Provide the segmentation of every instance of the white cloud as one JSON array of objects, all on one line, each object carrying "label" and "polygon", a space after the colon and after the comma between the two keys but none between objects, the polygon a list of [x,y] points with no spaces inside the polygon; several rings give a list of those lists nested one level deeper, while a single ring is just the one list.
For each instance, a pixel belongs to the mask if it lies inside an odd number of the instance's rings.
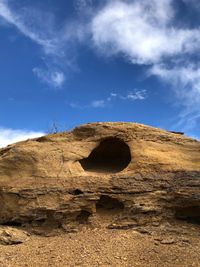
[{"label": "white cloud", "polygon": [[167,57],[170,57],[184,53],[190,53],[198,49],[200,44],[200,31],[197,29],[179,29],[172,25],[174,17],[174,10],[172,5],[173,1],[171,0],[165,0],[159,1],[155,0],[151,1],[147,0],[143,0],[139,1],[109,1],[108,4],[95,15],[91,24],[94,45],[106,55],[122,54],[132,62],[138,64],[151,64],[160,62]]},{"label": "white cloud", "polygon": [[24,130],[17,130],[6,128],[1,128],[0,126],[0,147],[4,147],[8,145],[16,142],[25,140],[31,138],[39,137],[44,135],[44,133],[43,132],[39,132]]},{"label": "white cloud", "polygon": [[[69,103],[69,106],[74,109],[82,109],[82,106],[77,103],[73,102]],[[84,107],[83,106],[83,108],[84,108]]]},{"label": "white cloud", "polygon": [[119,95],[118,97],[125,100],[133,100],[131,101],[140,100],[145,100],[147,96],[146,95],[146,90],[136,90],[132,92],[130,92],[126,95],[125,96]]},{"label": "white cloud", "polygon": [[[183,108],[181,112],[178,116],[178,124],[188,128],[195,127],[199,119],[200,111],[200,64],[197,64],[198,60],[197,55],[200,51],[200,30],[199,26],[191,28],[178,22],[178,18],[176,15],[176,6],[175,0],[151,0],[139,0],[131,1],[111,0],[93,16],[91,24],[92,39],[95,47],[98,51],[107,56],[122,55],[125,59],[134,64],[144,64],[148,66],[148,74],[157,76],[163,81],[169,83],[173,89],[176,97],[173,100]],[[197,5],[199,6],[199,1],[195,0],[184,0],[189,9]],[[131,94],[125,98],[133,99],[139,97]]]},{"label": "white cloud", "polygon": [[133,90],[124,95],[118,94],[114,92],[111,92],[108,97],[104,99],[94,100],[90,103],[86,105],[81,105],[78,103],[71,103],[69,104],[71,108],[79,109],[94,108],[104,108],[110,106],[113,102],[114,101],[118,100],[123,101],[141,101],[146,99],[147,98],[147,94],[146,90],[142,90],[137,89]]},{"label": "white cloud", "polygon": [[[23,7],[15,9],[13,3],[16,1],[0,0],[0,18],[3,18],[9,25],[13,25],[22,34],[40,46],[45,56],[46,70],[37,67],[32,70],[41,81],[56,88],[62,87],[66,79],[66,67],[71,66],[74,59],[74,54],[69,50],[74,48],[75,44],[84,41],[98,52],[108,56],[121,55],[134,64],[143,64],[148,65],[150,74],[161,78],[163,81],[168,82],[172,85],[176,93],[176,98],[184,108],[182,116],[187,116],[188,124],[193,125],[188,121],[198,120],[200,101],[199,92],[200,82],[199,73],[200,66],[193,64],[190,55],[195,56],[196,62],[196,56],[200,51],[200,28],[193,26],[193,28],[185,25],[181,27],[182,23],[178,23],[175,8],[176,0],[105,0],[95,9],[94,0],[76,0],[77,8],[80,12],[77,21],[65,21],[56,25],[56,20],[53,14],[32,8]],[[84,106],[74,103],[69,104],[74,108],[102,108],[108,106],[113,100],[142,100],[146,98],[146,92],[130,92],[125,95],[119,95],[115,93],[110,94],[106,99],[97,99]],[[189,7],[199,6],[199,0],[183,0]],[[166,67],[166,62],[174,66],[172,68]],[[85,12],[88,6],[89,11]]]},{"label": "white cloud", "polygon": [[[200,104],[200,66],[192,64],[190,64],[186,66],[175,66],[171,68],[168,67],[162,64],[163,65],[155,65],[151,68],[150,73],[151,75],[155,75],[159,77],[167,82],[172,84],[175,91],[179,99],[180,99],[184,100],[183,104],[194,108],[196,104],[197,105]],[[199,106],[196,107],[199,109]]]},{"label": "white cloud", "polygon": [[47,70],[49,71],[38,68],[34,68],[33,71],[37,76],[39,78],[45,83],[56,88],[61,88],[65,81],[65,76],[63,72],[59,71]]},{"label": "white cloud", "polygon": [[104,100],[95,100],[91,102],[90,106],[94,108],[101,108],[105,107],[106,103],[106,101]]},{"label": "white cloud", "polygon": [[117,94],[115,93],[111,93],[110,96],[113,97],[117,97]]}]

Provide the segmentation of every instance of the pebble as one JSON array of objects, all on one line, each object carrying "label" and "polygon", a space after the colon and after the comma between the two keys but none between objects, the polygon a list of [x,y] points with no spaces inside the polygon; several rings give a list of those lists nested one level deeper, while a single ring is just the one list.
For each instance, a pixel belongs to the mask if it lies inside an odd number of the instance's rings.
[{"label": "pebble", "polygon": [[174,244],[175,242],[176,241],[172,238],[167,238],[169,239],[164,239],[159,242],[162,244]]}]

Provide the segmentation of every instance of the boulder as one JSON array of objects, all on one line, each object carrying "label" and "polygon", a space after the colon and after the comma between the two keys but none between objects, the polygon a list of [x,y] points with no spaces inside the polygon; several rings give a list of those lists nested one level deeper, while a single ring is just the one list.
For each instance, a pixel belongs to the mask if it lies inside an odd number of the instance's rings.
[{"label": "boulder", "polygon": [[29,236],[26,232],[19,229],[14,228],[10,227],[0,227],[0,244],[3,245],[13,245],[22,243],[28,240]]},{"label": "boulder", "polygon": [[198,226],[200,218],[200,142],[186,136],[135,123],[93,123],[80,126],[69,132],[53,134],[14,144],[0,150],[0,224],[15,225],[46,226],[54,228],[62,228],[69,232],[84,225],[102,225],[94,222],[98,221],[110,228],[125,228],[157,224],[161,222],[182,220],[186,222],[191,222]]}]

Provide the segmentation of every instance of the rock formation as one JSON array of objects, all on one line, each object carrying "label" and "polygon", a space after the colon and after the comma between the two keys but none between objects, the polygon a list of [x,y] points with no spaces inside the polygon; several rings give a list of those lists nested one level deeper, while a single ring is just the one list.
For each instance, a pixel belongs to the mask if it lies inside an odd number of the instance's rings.
[{"label": "rock formation", "polygon": [[24,232],[26,231],[21,231],[21,230],[10,227],[1,227],[0,230],[0,245],[13,245],[22,243],[28,240],[28,233]]},{"label": "rock formation", "polygon": [[110,228],[121,228],[125,229],[131,227],[139,228],[148,225],[158,225],[164,222],[178,223],[185,222],[192,223],[196,225],[200,225],[200,142],[178,134],[134,123],[93,123],[78,127],[70,132],[52,134],[38,138],[14,144],[0,150],[0,224],[8,226],[26,226],[34,228],[41,227],[57,229],[61,228],[67,231],[74,231],[83,225],[97,225],[99,220]]}]

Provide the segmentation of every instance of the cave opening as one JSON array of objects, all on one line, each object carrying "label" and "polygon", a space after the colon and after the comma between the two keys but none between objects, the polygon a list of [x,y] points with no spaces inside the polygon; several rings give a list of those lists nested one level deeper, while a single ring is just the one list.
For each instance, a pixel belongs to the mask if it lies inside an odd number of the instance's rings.
[{"label": "cave opening", "polygon": [[76,219],[79,223],[80,224],[84,224],[88,223],[88,220],[91,215],[91,212],[85,210],[81,210],[79,214],[77,215]]},{"label": "cave opening", "polygon": [[124,208],[124,204],[116,198],[113,198],[106,195],[102,195],[96,204],[96,210],[97,212],[102,211],[110,211],[119,212],[123,210]]},{"label": "cave opening", "polygon": [[119,172],[123,170],[127,167],[131,160],[131,155],[129,147],[124,141],[118,138],[114,137],[110,138],[108,138],[101,141],[99,145],[92,151],[88,157],[79,161],[82,167],[85,171],[97,172],[106,173],[114,173]]},{"label": "cave opening", "polygon": [[23,226],[22,222],[13,221],[10,221],[0,224],[4,226],[17,227],[22,227]]},{"label": "cave opening", "polygon": [[193,206],[191,207],[184,207],[176,209],[176,211],[175,215],[177,219],[182,220],[183,220],[189,223],[196,224],[200,225],[200,207],[198,206]]},{"label": "cave opening", "polygon": [[71,194],[74,195],[82,195],[83,193],[80,189],[76,189],[72,191]]}]

